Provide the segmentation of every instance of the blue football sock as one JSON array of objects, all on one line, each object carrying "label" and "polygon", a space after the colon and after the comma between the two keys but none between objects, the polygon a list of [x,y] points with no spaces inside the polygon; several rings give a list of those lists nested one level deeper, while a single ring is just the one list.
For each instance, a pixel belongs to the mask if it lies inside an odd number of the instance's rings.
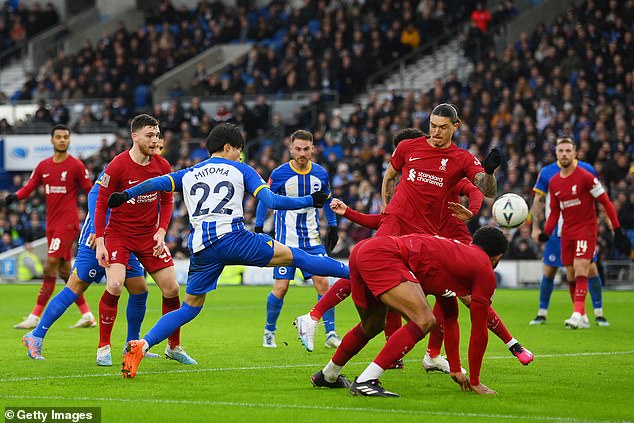
[{"label": "blue football sock", "polygon": [[281,310],[283,306],[284,300],[278,298],[271,292],[270,292],[267,299],[267,308],[266,306],[267,315],[266,319],[265,330],[274,332],[276,329],[276,323],[279,317]]},{"label": "blue football sock", "polygon": [[539,308],[547,310],[549,308],[549,304],[553,290],[554,286],[554,278],[547,278],[546,276],[542,276],[539,293]]},{"label": "blue football sock", "polygon": [[34,330],[32,335],[43,338],[51,327],[59,318],[74,302],[78,297],[70,288],[64,287],[49,303],[44,312],[38,325]]},{"label": "blue football sock", "polygon": [[202,309],[202,307],[193,307],[183,302],[180,308],[163,315],[145,336],[143,339],[148,343],[149,347],[157,344],[166,339],[178,328],[184,325],[196,317]]},{"label": "blue football sock", "polygon": [[595,309],[602,308],[602,282],[599,275],[588,279],[589,285],[589,290],[594,310]]},{"label": "blue football sock", "polygon": [[350,274],[348,266],[329,257],[319,256],[309,254],[302,250],[294,247],[288,247],[291,249],[293,256],[293,260],[290,266],[297,267],[311,274],[323,276],[330,276],[348,279]]},{"label": "blue football sock", "polygon": [[132,340],[140,339],[140,329],[145,315],[148,292],[146,292],[139,294],[131,294],[130,293],[126,310],[127,324],[127,336],[126,343]]},{"label": "blue football sock", "polygon": [[[325,328],[325,332],[328,333],[332,331],[335,331],[335,309],[336,308],[332,307],[325,312],[322,317]],[[318,301],[322,298],[322,295],[317,295]]]}]

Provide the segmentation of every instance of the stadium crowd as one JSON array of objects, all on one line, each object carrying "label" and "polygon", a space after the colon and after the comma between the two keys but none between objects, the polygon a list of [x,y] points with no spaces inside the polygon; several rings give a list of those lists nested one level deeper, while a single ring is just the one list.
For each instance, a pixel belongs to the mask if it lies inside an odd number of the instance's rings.
[{"label": "stadium crowd", "polygon": [[14,47],[19,45],[35,35],[59,23],[60,19],[59,15],[55,7],[50,1],[44,6],[37,2],[30,5],[24,2],[12,1],[3,1],[0,7],[0,55],[4,52]]},{"label": "stadium crowd", "polygon": [[[154,104],[154,115],[160,119],[166,142],[165,156],[176,170],[208,157],[199,140],[218,122],[229,121],[238,123],[252,141],[247,146],[247,159],[265,179],[275,167],[289,159],[287,136],[296,128],[309,129],[314,133],[317,148],[314,160],[329,169],[333,194],[358,211],[377,213],[381,205],[380,191],[382,175],[391,155],[393,134],[406,126],[427,130],[429,114],[434,105],[447,101],[459,106],[463,123],[453,141],[482,159],[488,150],[497,146],[506,158],[498,172],[499,192],[516,192],[530,202],[532,188],[542,166],[554,161],[554,139],[559,136],[570,136],[578,143],[579,158],[594,165],[616,208],[623,227],[633,236],[634,174],[632,166],[634,115],[634,45],[632,40],[633,2],[598,2],[589,0],[577,7],[571,6],[549,26],[540,25],[532,34],[523,34],[518,42],[503,49],[500,55],[493,48],[475,63],[475,71],[463,82],[453,73],[437,81],[429,92],[392,92],[388,94],[371,94],[367,104],[358,104],[347,120],[329,110],[319,93],[289,122],[272,112],[266,96],[259,96],[255,106],[248,107],[240,89],[231,88],[232,100],[211,115],[200,107],[204,98],[173,98],[166,107]],[[42,200],[29,200],[13,211],[0,210],[0,234],[9,233],[12,243],[28,240],[27,230],[36,214],[42,222]],[[289,34],[302,38],[302,8],[285,17],[290,28],[281,41],[288,68],[305,78],[310,72],[295,70],[294,66],[304,66],[318,53],[309,42],[310,57]],[[176,194],[174,213],[167,240],[174,257],[187,256],[186,240],[188,233],[187,213],[181,199]],[[112,100],[106,99],[101,116],[93,116],[87,107],[85,119],[108,119],[123,127],[134,113],[130,103],[125,96]],[[339,225],[339,243],[333,252],[333,257],[346,257],[354,244],[370,235],[370,231],[344,220]],[[512,243],[507,255],[511,258],[524,259],[537,258],[540,253],[527,228],[511,231]],[[128,148],[130,141],[118,135],[114,148],[105,145],[97,155],[84,160],[93,177],[118,153]],[[236,76],[244,87],[244,73],[256,81],[259,61],[272,50],[262,43],[251,52]],[[602,258],[617,258],[608,226],[602,219],[598,244]],[[61,67],[60,84],[64,79],[64,69],[82,69],[75,80],[67,70],[69,83],[82,81],[82,73],[109,69],[103,61],[91,68],[83,58],[82,66]],[[469,222],[471,230],[491,224],[490,203],[485,202],[480,214]],[[205,96],[209,75],[201,69],[201,77],[193,79],[191,90]],[[42,107],[56,117],[55,108],[64,108],[64,96],[50,104],[51,98],[42,97]],[[135,38],[122,28],[108,45],[111,50],[123,40],[130,41]],[[245,221],[253,223],[256,203],[251,198],[245,204]],[[324,5],[322,22],[339,18],[320,1],[315,3],[318,11]],[[341,42],[355,42],[355,25],[347,25]],[[159,23],[150,16],[147,27],[134,33],[147,35]],[[148,66],[141,72],[128,73],[138,78],[153,78]],[[452,2],[421,2],[412,12],[425,3],[442,9]],[[218,17],[209,9],[208,16],[197,10],[195,22],[201,23],[201,16]],[[354,2],[347,15],[349,19],[359,13]],[[182,21],[182,13],[174,9],[174,22]],[[54,64],[40,75],[55,75]],[[405,12],[392,9],[394,21]],[[150,49],[143,49],[153,61],[155,57]],[[19,176],[13,181],[16,187],[22,183]],[[80,96],[91,96],[95,93],[82,92]],[[264,230],[273,230],[269,221]],[[73,129],[82,131],[79,122]],[[303,82],[293,89],[301,90]],[[108,84],[88,84],[101,87]]]}]

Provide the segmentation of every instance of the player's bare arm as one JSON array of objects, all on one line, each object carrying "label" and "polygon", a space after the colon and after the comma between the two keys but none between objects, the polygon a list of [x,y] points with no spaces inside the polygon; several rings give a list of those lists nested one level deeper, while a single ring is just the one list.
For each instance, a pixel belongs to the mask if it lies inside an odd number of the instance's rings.
[{"label": "player's bare arm", "polygon": [[104,237],[98,237],[95,239],[96,249],[96,257],[98,261],[99,265],[105,268],[109,267],[109,255],[107,250],[105,246],[105,241]]},{"label": "player's bare arm", "polygon": [[451,212],[453,217],[457,218],[463,221],[468,221],[473,217],[473,213],[470,210],[459,203],[452,202],[448,202],[447,205]]},{"label": "player's bare arm", "polygon": [[389,164],[384,176],[382,183],[381,193],[383,202],[382,211],[384,211],[394,195],[395,184],[398,173],[392,166],[393,165]]},{"label": "player's bare arm", "polygon": [[155,257],[159,257],[164,252],[166,247],[165,244],[165,239],[166,233],[165,229],[161,228],[159,228],[155,234],[154,233],[153,239],[156,243],[154,247],[153,248],[153,256]]},{"label": "player's bare arm", "polygon": [[531,235],[536,242],[541,232],[540,226],[543,221],[544,217],[545,203],[545,196],[535,191],[533,203],[531,207],[532,232]]},{"label": "player's bare arm", "polygon": [[342,201],[340,199],[334,198],[332,198],[330,206],[331,208],[337,215],[342,216],[344,215],[347,208],[348,208],[346,204]]},{"label": "player's bare arm", "polygon": [[497,182],[495,176],[492,174],[487,174],[484,172],[480,172],[476,174],[473,182],[476,187],[488,198],[493,198],[496,196],[497,188]]}]

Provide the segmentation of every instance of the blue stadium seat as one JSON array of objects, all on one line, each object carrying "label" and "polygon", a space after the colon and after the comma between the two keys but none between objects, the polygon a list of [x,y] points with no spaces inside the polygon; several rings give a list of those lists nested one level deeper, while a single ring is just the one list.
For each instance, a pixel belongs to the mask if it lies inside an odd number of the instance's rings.
[{"label": "blue stadium seat", "polygon": [[134,89],[133,96],[133,105],[135,109],[144,108],[148,107],[151,102],[151,87],[147,85],[139,85]]}]

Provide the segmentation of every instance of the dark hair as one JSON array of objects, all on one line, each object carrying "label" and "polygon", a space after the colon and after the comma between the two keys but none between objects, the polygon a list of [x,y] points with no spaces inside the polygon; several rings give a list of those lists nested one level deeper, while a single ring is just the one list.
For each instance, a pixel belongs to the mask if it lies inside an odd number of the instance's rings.
[{"label": "dark hair", "polygon": [[400,142],[407,139],[421,138],[424,134],[422,131],[416,128],[406,128],[399,131],[394,135],[393,140],[393,144],[396,148]]},{"label": "dark hair", "polygon": [[486,225],[476,231],[473,236],[473,243],[481,248],[486,252],[488,256],[493,257],[506,252],[508,245],[508,241],[501,230]]},{"label": "dark hair", "polygon": [[50,134],[52,138],[54,135],[55,131],[60,130],[64,131],[68,131],[70,136],[71,130],[68,126],[61,124],[57,124],[59,125],[56,125],[52,128]]},{"label": "dark hair", "polygon": [[311,132],[304,130],[298,130],[291,134],[290,139],[291,142],[296,139],[299,139],[311,142],[312,144],[314,141],[313,136]]},{"label": "dark hair", "polygon": [[434,115],[450,118],[452,123],[456,123],[460,122],[458,115],[458,110],[456,106],[450,103],[441,103],[433,109],[431,114]]},{"label": "dark hair", "polygon": [[221,123],[212,129],[208,135],[206,140],[207,148],[210,154],[223,150],[225,144],[229,144],[235,148],[243,150],[245,142],[239,127],[230,123]]},{"label": "dark hair", "polygon": [[146,126],[159,126],[159,121],[155,118],[147,114],[141,114],[136,116],[132,120],[130,124],[130,129],[131,133],[136,132]]}]

